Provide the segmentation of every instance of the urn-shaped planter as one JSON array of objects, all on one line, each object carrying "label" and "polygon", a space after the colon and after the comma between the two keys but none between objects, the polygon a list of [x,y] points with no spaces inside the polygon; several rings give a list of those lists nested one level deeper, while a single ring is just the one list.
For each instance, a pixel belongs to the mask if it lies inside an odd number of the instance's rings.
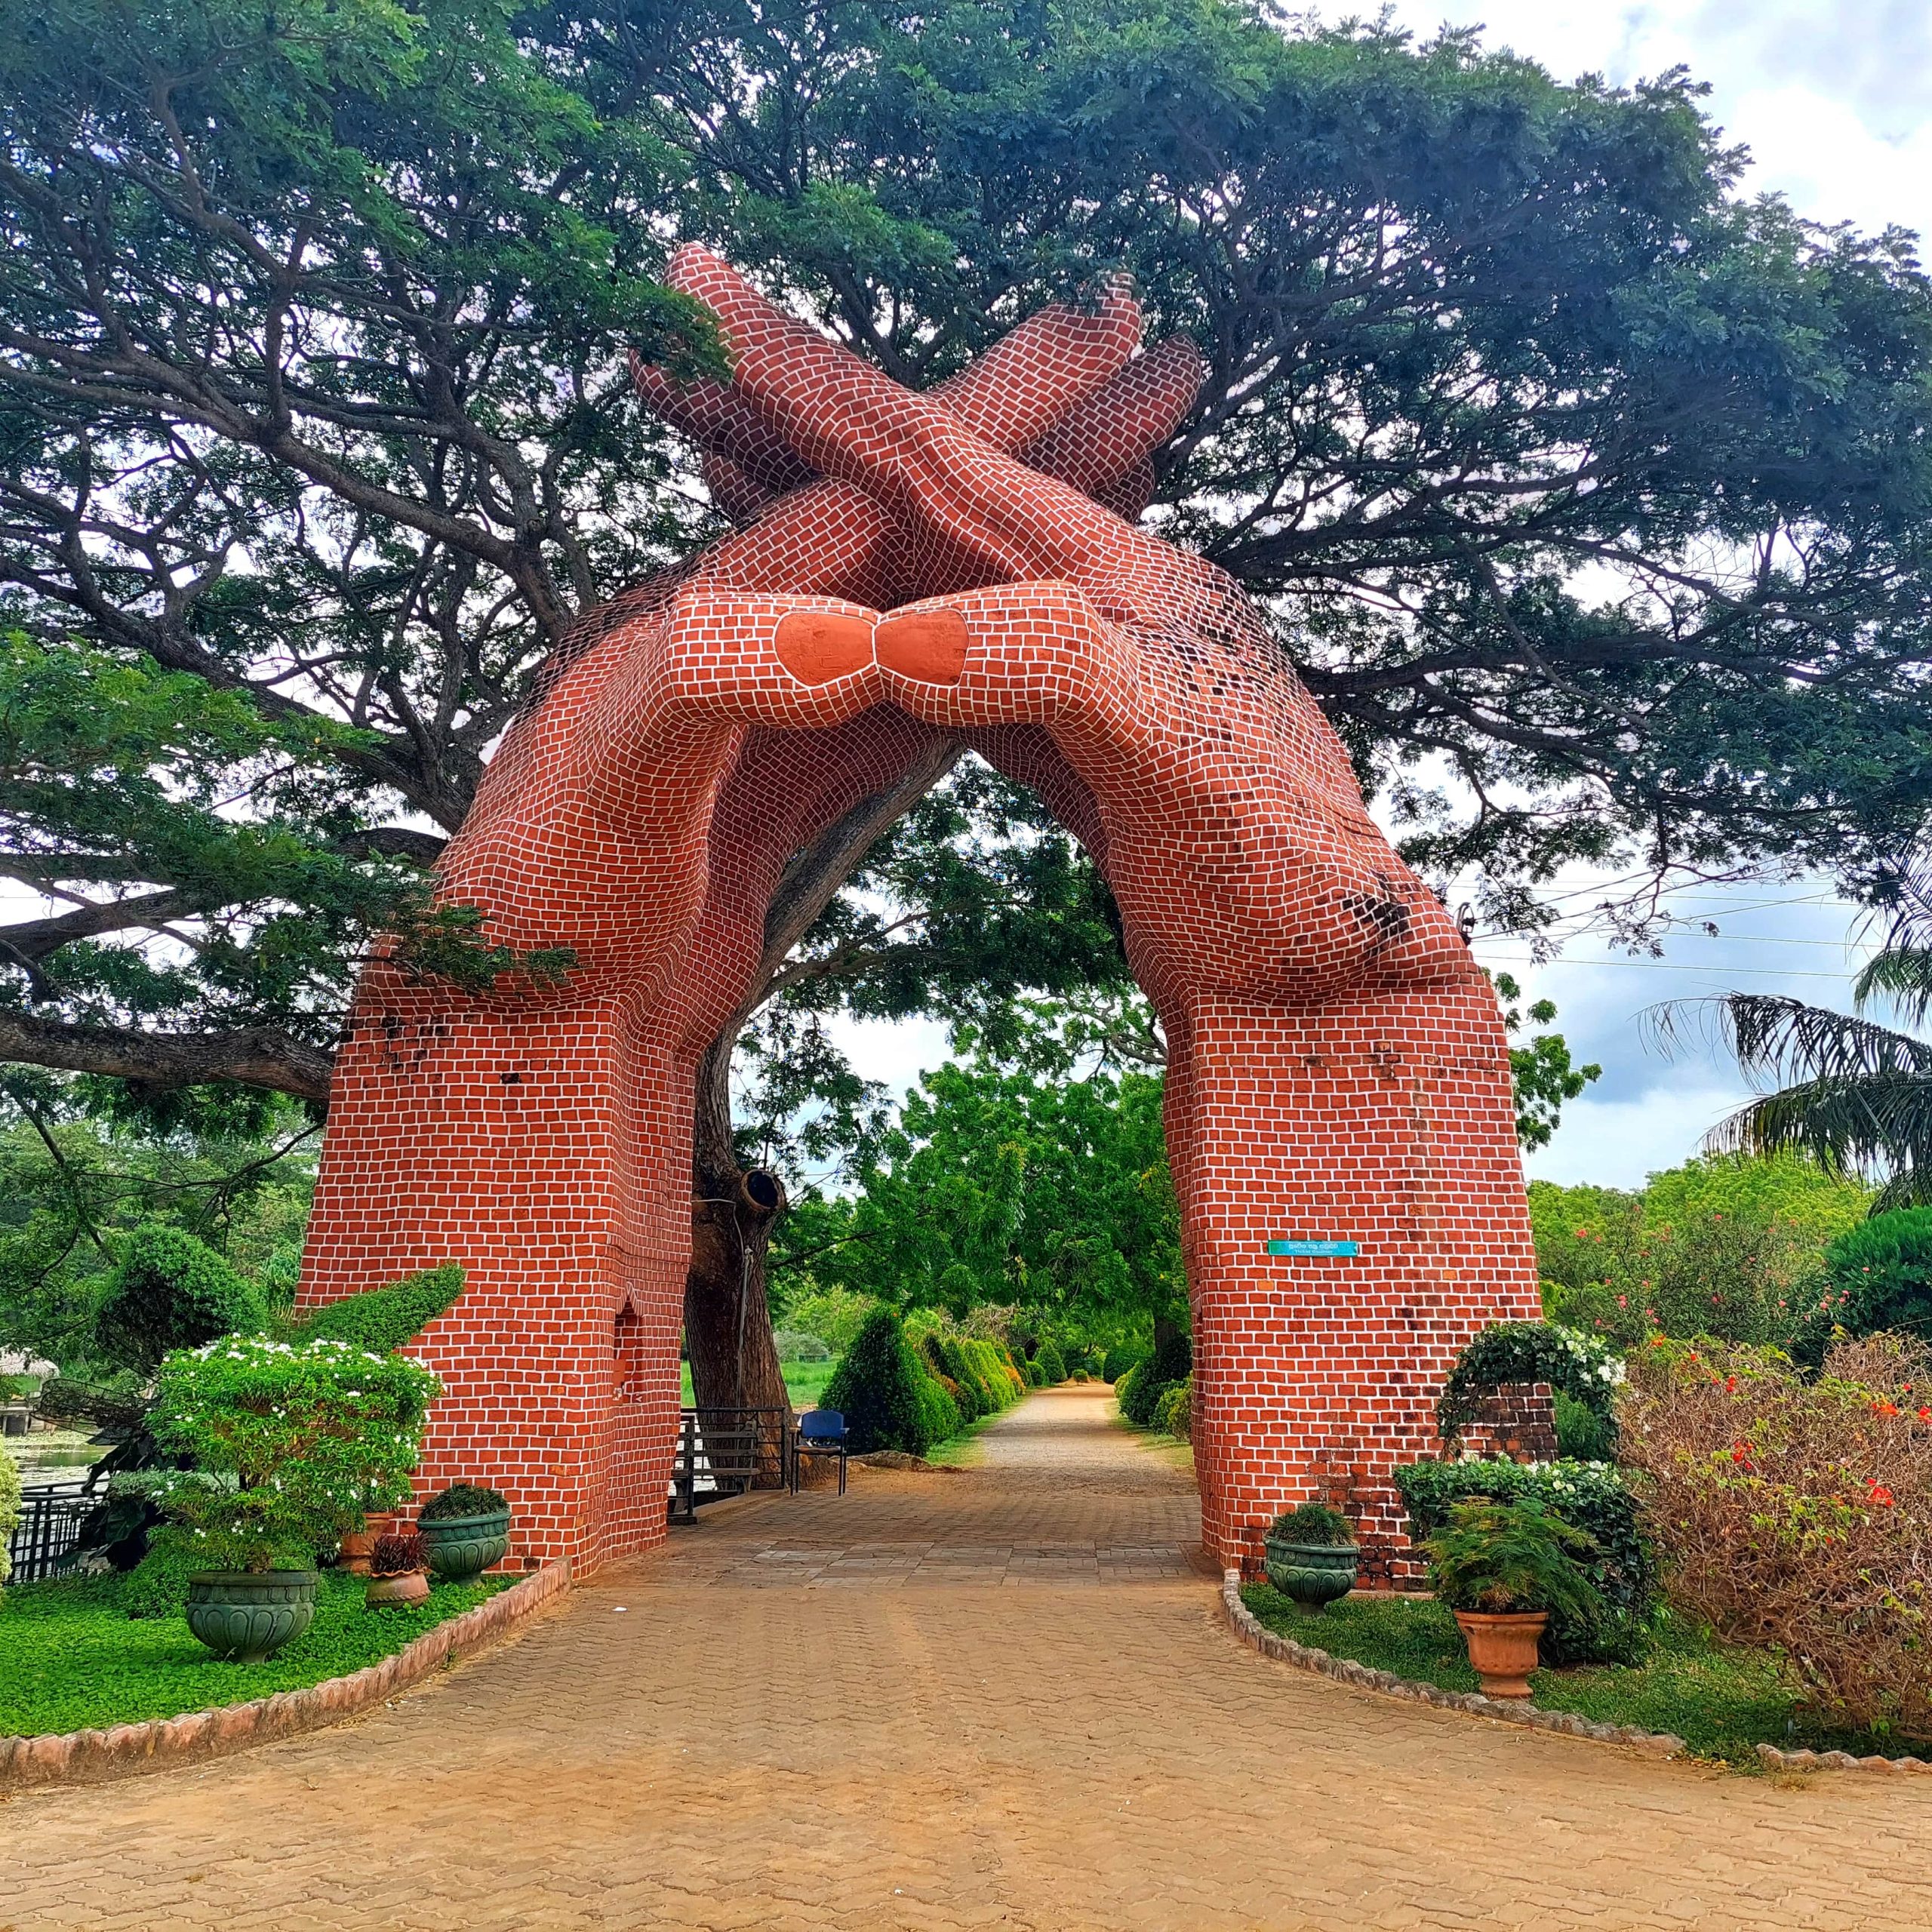
[{"label": "urn-shaped planter", "polygon": [[365,1607],[374,1608],[390,1606],[411,1607],[427,1600],[431,1589],[428,1574],[420,1570],[398,1574],[380,1577],[371,1576],[365,1589]]},{"label": "urn-shaped planter", "polygon": [[219,1657],[244,1664],[263,1661],[308,1629],[314,1620],[318,1577],[314,1571],[257,1572],[205,1571],[189,1574],[186,1618],[195,1636]]},{"label": "urn-shaped planter", "polygon": [[509,1512],[506,1509],[482,1515],[418,1520],[416,1527],[422,1537],[429,1567],[442,1581],[458,1582],[470,1580],[502,1559],[507,1552]]},{"label": "urn-shaped planter", "polygon": [[1289,1541],[1270,1536],[1263,1540],[1269,1583],[1306,1611],[1319,1614],[1329,1603],[1346,1596],[1356,1585],[1360,1552],[1355,1544],[1312,1544]]},{"label": "urn-shaped planter", "polygon": [[1465,1636],[1471,1663],[1481,1679],[1482,1692],[1493,1698],[1523,1699],[1531,1694],[1527,1676],[1539,1666],[1539,1640],[1549,1619],[1546,1612],[1484,1613],[1457,1610],[1453,1613]]}]

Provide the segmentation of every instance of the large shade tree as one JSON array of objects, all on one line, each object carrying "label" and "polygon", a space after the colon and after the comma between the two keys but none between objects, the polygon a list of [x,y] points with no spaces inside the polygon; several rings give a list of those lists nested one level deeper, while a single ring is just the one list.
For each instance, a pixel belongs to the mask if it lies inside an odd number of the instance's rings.
[{"label": "large shade tree", "polygon": [[[939,0],[934,5],[420,2],[57,0],[14,21],[0,48],[0,576],[14,631],[0,772],[0,863],[30,912],[0,932],[0,1054],[165,1091],[235,1081],[323,1102],[349,983],[371,935],[400,929],[423,969],[483,977],[510,962],[462,908],[429,911],[423,871],[463,820],[488,751],[549,656],[601,601],[720,528],[685,451],[632,401],[623,352],[715,367],[703,322],[652,278],[670,240],[715,240],[902,380],[931,385],[1034,307],[1129,268],[1157,328],[1192,333],[1210,365],[1199,405],[1157,458],[1155,518],[1250,586],[1426,872],[1458,875],[1491,924],[1534,924],[1537,884],[1565,860],[1632,860],[1658,875],[1803,863],[1863,890],[1894,869],[1922,814],[1931,300],[1903,236],[1862,237],[1736,194],[1738,166],[1680,75],[1630,91],[1569,85],[1453,33],[1423,48],[1382,26],[1294,29],[1232,0]],[[1035,810],[943,755],[795,858],[772,908],[762,971],[713,1051],[700,1101],[700,1163],[737,1164],[728,1084],[734,1041],[752,1026],[768,1129],[801,1093],[820,1097],[820,1140],[852,1136],[859,1095],[814,1019],[833,1009],[977,1014],[1025,989],[1119,979],[1104,889]],[[749,1224],[726,1231],[721,1278],[760,1240]]]}]

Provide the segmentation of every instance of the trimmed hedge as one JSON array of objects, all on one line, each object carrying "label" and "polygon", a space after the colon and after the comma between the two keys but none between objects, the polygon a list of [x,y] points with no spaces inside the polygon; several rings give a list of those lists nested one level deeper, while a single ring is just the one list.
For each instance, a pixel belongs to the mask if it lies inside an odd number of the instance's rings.
[{"label": "trimmed hedge", "polygon": [[429,1324],[452,1308],[463,1291],[465,1277],[462,1265],[451,1261],[409,1275],[381,1288],[350,1295],[323,1305],[297,1319],[288,1338],[299,1343],[324,1339],[340,1341],[374,1354],[388,1355],[415,1339]]},{"label": "trimmed hedge", "polygon": [[1116,1383],[1146,1357],[1148,1351],[1136,1345],[1122,1345],[1107,1350],[1102,1361],[1100,1372],[1103,1380]]},{"label": "trimmed hedge", "polygon": [[1545,1655],[1552,1663],[1630,1660],[1640,1654],[1656,1605],[1658,1581],[1655,1558],[1641,1532],[1636,1504],[1615,1469],[1600,1463],[1564,1460],[1534,1466],[1498,1460],[1460,1463],[1421,1462],[1397,1468],[1393,1479],[1408,1512],[1410,1540],[1417,1544],[1447,1523],[1454,1504],[1474,1497],[1509,1502],[1533,1497],[1549,1512],[1591,1537],[1598,1553],[1581,1565],[1608,1605],[1608,1617],[1601,1622],[1555,1615],[1545,1640]]},{"label": "trimmed hedge", "polygon": [[1191,1411],[1192,1376],[1168,1386],[1155,1404],[1154,1416],[1155,1426],[1168,1434],[1184,1441],[1191,1438]]},{"label": "trimmed hedge", "polygon": [[1067,1370],[1063,1359],[1057,1346],[1050,1340],[1039,1345],[1034,1359],[1043,1386],[1057,1386],[1067,1379]]},{"label": "trimmed hedge", "polygon": [[1932,1207],[1909,1208],[1877,1215],[1837,1238],[1824,1251],[1825,1274],[1833,1292],[1822,1301],[1817,1315],[1822,1324],[1835,1321],[1856,1336],[1884,1330],[1899,1330],[1921,1337],[1932,1333]]},{"label": "trimmed hedge", "polygon": [[147,1374],[173,1350],[195,1348],[229,1333],[254,1334],[266,1325],[267,1312],[257,1292],[216,1252],[191,1234],[162,1222],[144,1221],[134,1228],[112,1274],[95,1321],[95,1343],[103,1356],[117,1364]]}]

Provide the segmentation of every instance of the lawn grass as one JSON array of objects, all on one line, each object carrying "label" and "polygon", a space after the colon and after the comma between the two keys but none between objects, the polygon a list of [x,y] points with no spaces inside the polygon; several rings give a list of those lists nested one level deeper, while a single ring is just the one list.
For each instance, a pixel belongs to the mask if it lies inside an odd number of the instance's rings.
[{"label": "lawn grass", "polygon": [[[808,1408],[817,1405],[838,1364],[836,1358],[822,1361],[789,1361],[780,1365],[790,1401],[795,1408]],[[694,1406],[694,1396],[689,1361],[681,1361],[681,1403],[686,1407]]]},{"label": "lawn grass", "polygon": [[[1572,1712],[1593,1721],[1677,1734],[1695,1756],[1755,1770],[1756,1743],[1871,1755],[1932,1756],[1932,1744],[1834,1730],[1805,1709],[1801,1689],[1775,1654],[1721,1645],[1679,1620],[1662,1620],[1649,1653],[1640,1665],[1537,1670],[1531,1678],[1534,1703],[1540,1708]],[[1434,1600],[1359,1595],[1345,1599],[1319,1615],[1306,1613],[1265,1583],[1244,1589],[1243,1601],[1266,1628],[1337,1656],[1457,1692],[1480,1688],[1453,1614]]]},{"label": "lawn grass", "polygon": [[365,1579],[337,1571],[323,1571],[315,1623],[271,1660],[246,1666],[217,1660],[192,1636],[181,1617],[130,1620],[123,1605],[124,1580],[118,1577],[54,1580],[9,1587],[0,1598],[0,1736],[60,1733],[177,1715],[312,1685],[381,1661],[429,1629],[482,1601],[515,1579],[496,1577],[464,1584],[435,1583],[423,1605],[371,1611],[364,1607]]}]

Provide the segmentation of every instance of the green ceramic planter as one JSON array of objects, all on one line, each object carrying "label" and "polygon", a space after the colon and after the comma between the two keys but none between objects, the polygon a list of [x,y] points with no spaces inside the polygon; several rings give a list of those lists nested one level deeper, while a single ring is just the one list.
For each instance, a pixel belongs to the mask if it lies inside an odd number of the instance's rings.
[{"label": "green ceramic planter", "polygon": [[1359,1549],[1355,1545],[1327,1546],[1289,1543],[1270,1537],[1265,1540],[1266,1564],[1269,1583],[1304,1610],[1319,1614],[1327,1604],[1346,1595],[1355,1586],[1358,1571]]},{"label": "green ceramic planter", "polygon": [[314,1620],[318,1579],[315,1571],[201,1572],[189,1574],[186,1615],[190,1629],[199,1641],[221,1657],[245,1664],[263,1661],[308,1629]]},{"label": "green ceramic planter", "polygon": [[507,1551],[509,1512],[505,1510],[481,1515],[418,1521],[416,1527],[422,1537],[429,1565],[438,1577],[451,1582],[468,1580],[503,1558]]}]

